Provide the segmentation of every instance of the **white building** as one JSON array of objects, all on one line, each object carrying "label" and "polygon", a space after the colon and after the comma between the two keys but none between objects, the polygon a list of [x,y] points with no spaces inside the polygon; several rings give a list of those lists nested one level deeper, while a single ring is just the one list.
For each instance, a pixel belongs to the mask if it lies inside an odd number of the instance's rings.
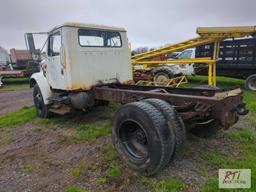
[{"label": "white building", "polygon": [[3,48],[0,46],[0,66],[5,65],[7,65],[10,61],[9,55],[7,51]]}]

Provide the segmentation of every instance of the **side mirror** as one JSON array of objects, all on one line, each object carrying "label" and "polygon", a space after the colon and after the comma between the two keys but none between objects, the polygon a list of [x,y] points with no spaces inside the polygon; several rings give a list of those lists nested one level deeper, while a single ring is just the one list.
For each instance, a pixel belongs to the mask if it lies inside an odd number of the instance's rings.
[{"label": "side mirror", "polygon": [[26,33],[24,34],[25,40],[25,41],[27,49],[28,50],[32,53],[35,52],[35,47],[34,38],[32,33]]}]

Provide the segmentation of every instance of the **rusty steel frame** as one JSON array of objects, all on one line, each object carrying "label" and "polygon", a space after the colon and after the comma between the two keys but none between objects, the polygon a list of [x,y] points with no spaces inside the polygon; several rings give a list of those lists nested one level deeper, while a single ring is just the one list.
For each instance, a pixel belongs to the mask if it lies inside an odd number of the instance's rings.
[{"label": "rusty steel frame", "polygon": [[238,117],[239,115],[238,110],[239,106],[246,109],[243,103],[242,90],[241,92],[240,88],[229,90],[212,90],[189,88],[176,88],[149,86],[118,85],[107,85],[95,87],[93,89],[95,99],[102,100],[118,102],[123,104],[149,98],[156,98],[164,100],[173,105],[186,124],[190,127],[196,126],[197,124],[207,122],[212,120],[216,120],[220,124],[223,129],[227,129],[231,126],[238,121]]}]

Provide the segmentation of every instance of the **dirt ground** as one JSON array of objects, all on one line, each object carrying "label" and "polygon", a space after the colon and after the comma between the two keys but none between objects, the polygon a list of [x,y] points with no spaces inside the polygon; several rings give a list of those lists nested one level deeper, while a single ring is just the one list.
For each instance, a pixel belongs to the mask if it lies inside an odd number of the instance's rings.
[{"label": "dirt ground", "polygon": [[[37,118],[30,122],[12,129],[11,133],[14,138],[10,143],[0,146],[0,192],[28,192],[32,191],[59,192],[64,191],[69,186],[73,185],[78,186],[89,191],[131,191],[133,192],[154,191],[140,182],[140,176],[128,168],[120,160],[116,160],[122,166],[122,175],[118,178],[108,180],[99,184],[99,178],[105,175],[106,167],[110,163],[105,159],[106,153],[106,146],[110,145],[111,141],[110,137],[99,137],[94,142],[84,141],[73,141],[69,139],[76,134],[75,130],[65,128],[65,124],[41,123]],[[185,191],[198,191],[210,176],[216,175],[217,171],[216,166],[207,164],[201,157],[201,154],[207,150],[214,149],[221,151],[223,154],[228,153],[238,154],[240,152],[233,148],[232,143],[226,140],[222,131],[216,137],[209,139],[201,139],[189,136],[182,152],[177,155],[173,162],[164,170],[157,175],[150,179],[178,178],[183,180],[188,186]],[[23,106],[30,106],[32,102],[31,94],[31,90],[6,92],[0,91],[0,114],[14,111]],[[94,123],[97,117],[105,114],[112,115],[113,111],[110,107],[100,107],[87,114],[78,114],[69,121],[64,123],[76,126],[78,122],[90,123]],[[233,127],[232,131],[246,127],[254,128],[247,122],[242,120]],[[75,167],[83,167],[83,172],[77,178],[69,172]],[[199,170],[207,170],[206,175],[202,174]]]},{"label": "dirt ground", "polygon": [[9,112],[13,112],[20,108],[21,108],[25,106],[31,106],[33,103],[32,92],[34,91],[31,89],[27,88],[25,89],[14,91],[4,91],[0,89],[0,115],[2,115]]}]

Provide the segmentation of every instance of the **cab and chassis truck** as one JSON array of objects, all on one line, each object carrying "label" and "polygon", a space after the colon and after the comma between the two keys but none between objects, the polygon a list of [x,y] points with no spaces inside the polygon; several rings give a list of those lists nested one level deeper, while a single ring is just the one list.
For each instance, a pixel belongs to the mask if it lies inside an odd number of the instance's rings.
[{"label": "cab and chassis truck", "polygon": [[172,88],[153,86],[137,86],[133,84],[132,74],[131,55],[125,29],[107,26],[76,23],[66,23],[53,29],[48,34],[47,57],[41,62],[41,71],[32,75],[30,82],[31,87],[34,87],[33,97],[38,117],[47,118],[53,113],[63,114],[74,110],[87,110],[100,105],[105,105],[109,102],[117,102],[122,104],[115,113],[112,120],[112,142],[118,154],[129,167],[146,176],[153,175],[165,167],[174,157],[181,148],[186,138],[187,132],[191,132],[199,136],[206,137],[221,129],[227,129],[237,122],[240,115],[246,115],[248,111],[245,106],[240,88],[225,89],[205,88]]}]

